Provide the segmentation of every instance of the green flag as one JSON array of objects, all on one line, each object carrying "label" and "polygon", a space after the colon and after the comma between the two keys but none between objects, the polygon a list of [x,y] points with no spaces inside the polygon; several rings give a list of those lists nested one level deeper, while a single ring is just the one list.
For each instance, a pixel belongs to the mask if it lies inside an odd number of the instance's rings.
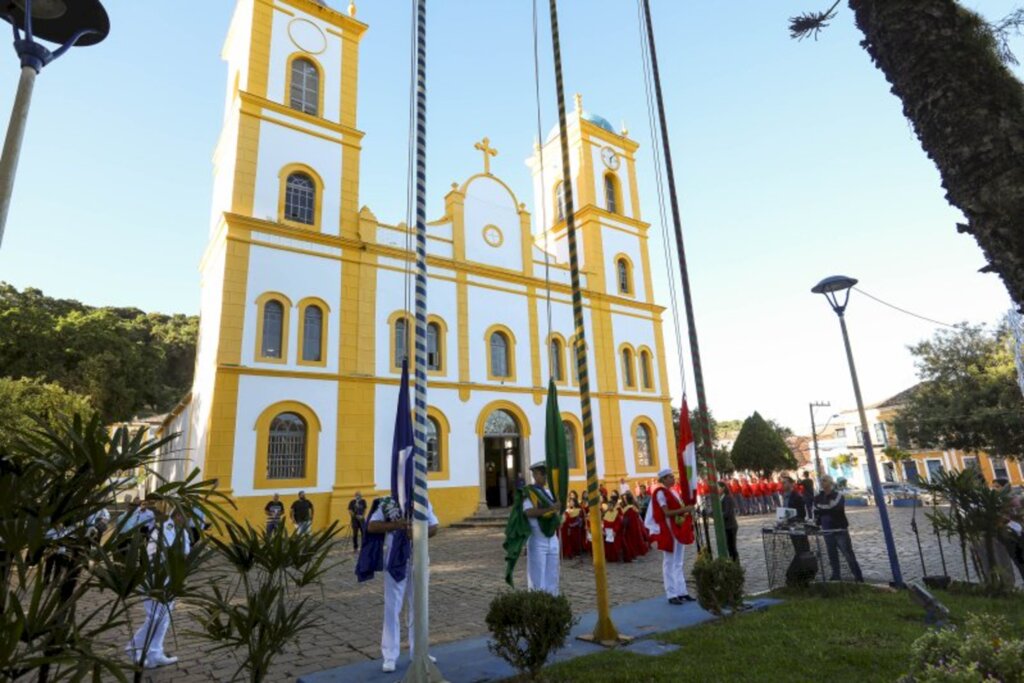
[{"label": "green flag", "polygon": [[516,491],[514,502],[506,526],[505,533],[506,537],[503,546],[506,557],[506,565],[505,580],[508,585],[514,587],[512,576],[515,566],[531,533],[530,525],[524,513],[522,504],[525,488]]},{"label": "green flag", "polygon": [[549,387],[547,401],[546,442],[545,457],[547,465],[548,486],[559,502],[560,508],[564,513],[568,494],[569,478],[568,451],[566,437],[559,410],[556,386],[553,378],[549,380]]}]

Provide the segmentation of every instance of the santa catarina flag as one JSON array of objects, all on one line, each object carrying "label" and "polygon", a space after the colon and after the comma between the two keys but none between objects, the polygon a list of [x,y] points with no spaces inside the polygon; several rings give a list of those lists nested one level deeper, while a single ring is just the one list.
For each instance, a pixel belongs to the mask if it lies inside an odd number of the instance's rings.
[{"label": "santa catarina flag", "polygon": [[549,488],[557,499],[563,513],[568,495],[569,475],[568,452],[566,437],[558,405],[557,392],[553,377],[549,382],[547,405],[545,457],[547,465],[548,481]]},{"label": "santa catarina flag", "polygon": [[[684,396],[681,409],[677,450],[677,466],[679,473],[679,486],[682,500],[685,505],[694,505],[696,501],[696,486],[698,479],[695,442],[691,426],[687,402]],[[682,542],[687,546],[695,541],[694,523],[692,515],[686,515],[683,522],[682,531]]]},{"label": "santa catarina flag", "polygon": [[677,446],[677,466],[680,478],[679,484],[684,504],[693,505],[696,501],[696,489],[698,478],[695,441],[691,426],[687,401],[684,396],[680,414],[679,435]]}]

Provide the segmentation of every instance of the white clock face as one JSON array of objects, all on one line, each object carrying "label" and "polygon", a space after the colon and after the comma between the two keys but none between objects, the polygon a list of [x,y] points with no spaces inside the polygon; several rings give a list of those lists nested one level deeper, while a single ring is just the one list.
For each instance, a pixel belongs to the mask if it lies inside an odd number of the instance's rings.
[{"label": "white clock face", "polygon": [[602,150],[601,155],[603,163],[611,170],[617,170],[620,164],[620,159],[614,150],[609,147],[604,147]]}]

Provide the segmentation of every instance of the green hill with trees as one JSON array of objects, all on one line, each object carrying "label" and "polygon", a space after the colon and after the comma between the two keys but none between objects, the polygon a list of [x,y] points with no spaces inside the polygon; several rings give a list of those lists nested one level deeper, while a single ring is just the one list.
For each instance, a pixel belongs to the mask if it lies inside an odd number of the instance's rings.
[{"label": "green hill with trees", "polygon": [[107,423],[169,410],[191,388],[198,330],[198,316],[151,314],[135,308],[93,307],[74,300],[53,298],[32,287],[20,291],[6,283],[0,283],[0,445],[26,413],[95,412]]}]

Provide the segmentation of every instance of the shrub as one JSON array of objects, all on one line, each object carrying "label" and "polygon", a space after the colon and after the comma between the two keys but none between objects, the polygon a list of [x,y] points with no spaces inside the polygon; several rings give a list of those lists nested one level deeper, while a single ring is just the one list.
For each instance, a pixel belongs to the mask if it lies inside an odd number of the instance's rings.
[{"label": "shrub", "polygon": [[949,627],[928,632],[916,640],[911,647],[911,671],[901,680],[907,683],[943,683],[998,680],[1008,683],[1024,681],[1024,639],[1011,637],[1010,624],[1001,616],[982,614],[969,616],[963,628]]},{"label": "shrub", "polygon": [[533,679],[546,662],[551,652],[563,647],[573,625],[578,621],[573,615],[568,599],[563,596],[553,596],[545,591],[505,591],[492,600],[485,620],[494,640],[487,645],[491,652],[501,657],[521,673]]},{"label": "shrub", "polygon": [[702,608],[716,615],[722,614],[723,608],[737,609],[743,604],[744,570],[739,564],[726,557],[712,559],[709,553],[702,551],[695,562],[693,573],[697,586],[698,602]]}]

